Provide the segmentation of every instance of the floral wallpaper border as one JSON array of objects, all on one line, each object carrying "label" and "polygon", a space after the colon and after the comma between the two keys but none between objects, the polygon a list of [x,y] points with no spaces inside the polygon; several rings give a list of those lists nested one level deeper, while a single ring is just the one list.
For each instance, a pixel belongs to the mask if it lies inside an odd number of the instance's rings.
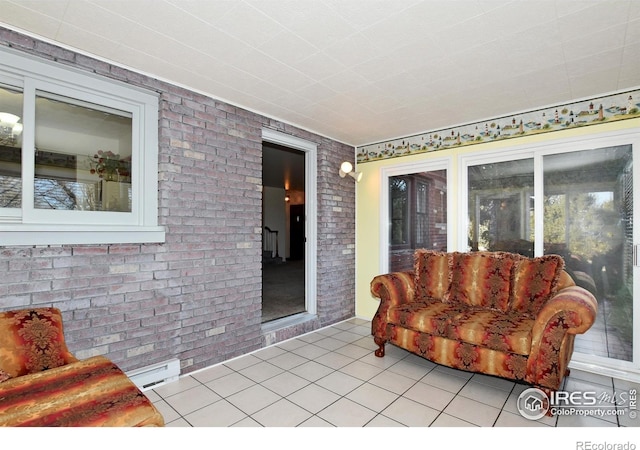
[{"label": "floral wallpaper border", "polygon": [[626,119],[640,117],[640,89],[547,108],[525,112],[485,121],[427,132],[412,136],[357,147],[356,160],[360,163],[440,150],[502,140],[512,138],[538,134]]}]

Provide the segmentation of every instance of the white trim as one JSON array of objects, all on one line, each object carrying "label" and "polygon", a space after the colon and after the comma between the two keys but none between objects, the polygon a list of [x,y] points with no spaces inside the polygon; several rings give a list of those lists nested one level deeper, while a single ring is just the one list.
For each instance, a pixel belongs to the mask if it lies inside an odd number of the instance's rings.
[{"label": "white trim", "polygon": [[302,151],[305,153],[305,236],[306,240],[305,263],[305,300],[307,313],[314,315],[317,314],[317,144],[306,140],[267,128],[262,128],[262,140]]},{"label": "white trim", "polygon": [[313,142],[268,128],[262,128],[262,140],[296,149],[303,151],[317,151],[317,144]]},{"label": "white trim", "polygon": [[93,226],[71,225],[47,225],[12,224],[8,225],[0,225],[0,246],[34,246],[80,244],[119,244],[150,243],[161,243],[165,241],[165,229],[161,226],[146,227],[130,226]]}]

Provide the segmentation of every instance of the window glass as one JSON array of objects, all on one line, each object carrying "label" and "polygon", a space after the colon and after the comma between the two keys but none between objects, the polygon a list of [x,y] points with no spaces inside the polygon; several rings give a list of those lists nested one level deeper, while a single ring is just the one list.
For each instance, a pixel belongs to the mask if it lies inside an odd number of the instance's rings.
[{"label": "window glass", "polygon": [[534,179],[534,162],[532,158],[521,160],[473,165],[468,168],[469,201],[468,210],[469,218],[468,244],[471,251],[507,251],[522,254],[530,257],[534,255],[534,209],[533,205]]},{"label": "window glass", "polygon": [[446,186],[447,180],[446,169],[389,177],[389,215],[390,219],[389,260],[390,271],[401,271],[412,270],[413,264],[413,255],[416,249],[423,248],[446,251],[447,247],[447,199]]},{"label": "window glass", "polygon": [[391,237],[390,241],[392,246],[398,246],[407,244],[408,238],[408,219],[407,215],[408,209],[408,185],[406,180],[400,177],[393,177],[389,180],[390,188]]},{"label": "window glass", "polygon": [[35,209],[131,212],[132,119],[131,114],[40,92],[36,99],[34,205]]},{"label": "window glass", "polygon": [[626,361],[633,360],[633,184],[633,156],[631,144],[544,156],[544,252],[563,256],[567,271],[578,285],[592,292],[597,297],[599,309],[598,322],[588,334],[576,336],[575,349],[582,353]]},{"label": "window glass", "polygon": [[21,91],[0,85],[0,208],[22,208],[22,170],[21,157],[22,139],[23,95]]}]

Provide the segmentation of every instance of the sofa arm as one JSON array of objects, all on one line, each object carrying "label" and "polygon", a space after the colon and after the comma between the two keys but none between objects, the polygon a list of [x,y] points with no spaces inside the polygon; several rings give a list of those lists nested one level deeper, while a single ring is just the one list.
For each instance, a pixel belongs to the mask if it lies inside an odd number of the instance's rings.
[{"label": "sofa arm", "polygon": [[413,301],[415,294],[415,283],[414,272],[394,272],[374,277],[370,284],[371,293],[375,297],[379,298],[380,302],[377,311],[372,320],[372,334],[377,344],[383,346],[388,339],[386,330],[387,320],[387,312],[390,307]]},{"label": "sofa arm", "polygon": [[0,371],[11,377],[16,377],[58,367],[77,361],[73,354],[68,350],[65,340],[61,313],[59,309],[50,307],[35,308],[0,312]]},{"label": "sofa arm", "polygon": [[557,391],[566,372],[573,350],[573,342],[575,335],[585,333],[593,324],[596,318],[598,307],[596,298],[587,290],[578,286],[570,286],[561,290],[545,304],[536,316],[532,331],[531,349],[528,362],[528,376],[532,378],[526,381]]},{"label": "sofa arm", "polygon": [[412,302],[415,294],[415,276],[414,272],[396,272],[375,276],[370,285],[372,295],[381,299],[381,305],[386,304],[389,306]]}]

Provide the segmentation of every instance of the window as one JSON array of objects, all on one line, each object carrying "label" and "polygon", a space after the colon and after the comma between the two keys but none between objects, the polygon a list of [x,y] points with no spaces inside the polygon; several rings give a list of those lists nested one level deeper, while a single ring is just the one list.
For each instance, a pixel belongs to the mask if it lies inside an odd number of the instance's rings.
[{"label": "window", "polygon": [[411,270],[413,266],[413,255],[416,249],[423,248],[438,250],[447,250],[447,171],[444,169],[397,175],[388,177],[389,190],[388,194],[389,202],[388,208],[389,222],[389,271],[398,271]]},{"label": "window", "polygon": [[390,241],[392,246],[396,248],[407,246],[409,241],[408,234],[409,234],[408,225],[408,211],[409,199],[408,184],[407,180],[402,177],[393,177],[389,179],[390,193],[390,204],[391,230]]},{"label": "window", "polygon": [[3,48],[0,73],[0,245],[44,245],[164,242],[164,229],[157,225],[157,202],[158,100],[157,95],[127,85],[44,61],[38,61]]}]

